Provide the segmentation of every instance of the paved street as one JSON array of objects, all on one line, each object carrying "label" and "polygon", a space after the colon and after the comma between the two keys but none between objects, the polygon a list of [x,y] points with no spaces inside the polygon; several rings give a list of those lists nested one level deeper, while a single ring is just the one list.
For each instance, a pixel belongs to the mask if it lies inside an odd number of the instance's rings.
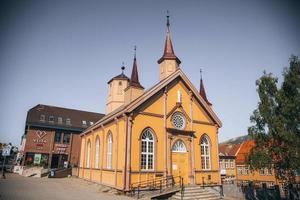
[{"label": "paved street", "polygon": [[48,179],[50,178],[30,178],[24,177],[14,174],[7,174],[7,179],[0,179],[0,200],[45,200],[49,199],[54,200],[80,200],[84,199],[89,200],[97,200],[101,199],[106,200],[128,200],[132,198],[129,198],[124,196],[116,195],[105,193],[101,193],[97,184],[92,183],[76,178]]}]

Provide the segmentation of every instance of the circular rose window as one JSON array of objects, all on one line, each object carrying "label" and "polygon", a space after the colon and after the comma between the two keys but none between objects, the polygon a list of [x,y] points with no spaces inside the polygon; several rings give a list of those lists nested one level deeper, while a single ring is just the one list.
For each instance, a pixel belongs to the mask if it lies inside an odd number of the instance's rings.
[{"label": "circular rose window", "polygon": [[180,130],[184,129],[185,125],[185,119],[184,117],[181,113],[177,112],[173,114],[171,120],[174,127],[178,129],[182,129]]}]

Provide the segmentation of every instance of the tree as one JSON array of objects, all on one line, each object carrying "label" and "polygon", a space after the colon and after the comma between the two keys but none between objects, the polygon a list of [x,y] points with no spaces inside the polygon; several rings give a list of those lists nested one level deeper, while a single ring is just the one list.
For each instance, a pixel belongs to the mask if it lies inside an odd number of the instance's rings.
[{"label": "tree", "polygon": [[276,177],[285,180],[289,182],[293,182],[296,174],[300,174],[300,62],[298,57],[292,55],[289,61],[290,66],[283,71],[283,81],[279,88],[278,79],[271,74],[264,73],[256,82],[259,99],[258,107],[254,111],[250,119],[252,126],[248,128],[248,134],[255,140],[255,146],[251,151],[247,159],[249,164],[252,169],[270,168],[274,168]]}]

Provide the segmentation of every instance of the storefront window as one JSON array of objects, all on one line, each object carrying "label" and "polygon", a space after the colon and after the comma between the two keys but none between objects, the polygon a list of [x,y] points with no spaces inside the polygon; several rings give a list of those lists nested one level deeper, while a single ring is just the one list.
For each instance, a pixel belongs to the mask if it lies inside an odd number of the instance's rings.
[{"label": "storefront window", "polygon": [[55,141],[54,139],[55,143],[60,143],[61,141],[61,132],[55,132]]},{"label": "storefront window", "polygon": [[47,168],[48,167],[48,163],[49,155],[47,154],[29,153],[26,154],[25,165],[28,166],[41,166],[45,168]]},{"label": "storefront window", "polygon": [[68,144],[70,141],[70,133],[64,133],[63,142],[64,144]]}]

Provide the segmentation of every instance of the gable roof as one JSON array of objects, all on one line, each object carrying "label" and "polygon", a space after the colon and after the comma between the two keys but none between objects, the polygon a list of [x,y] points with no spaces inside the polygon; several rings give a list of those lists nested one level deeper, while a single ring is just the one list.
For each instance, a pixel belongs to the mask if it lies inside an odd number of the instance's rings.
[{"label": "gable roof", "polygon": [[220,156],[236,156],[237,153],[241,145],[242,144],[226,144],[222,143],[224,144],[219,144],[219,152]]},{"label": "gable roof", "polygon": [[240,148],[236,156],[236,163],[239,164],[245,164],[246,162],[246,158],[249,154],[251,150],[255,145],[255,144],[254,140],[247,140],[242,143]]},{"label": "gable roof", "polygon": [[103,124],[125,113],[130,113],[132,112],[144,103],[162,89],[177,78],[180,77],[187,86],[188,86],[198,102],[202,105],[204,109],[212,120],[221,128],[222,124],[218,117],[207,103],[200,95],[197,90],[182,71],[179,67],[175,72],[159,82],[149,89],[145,91],[142,95],[133,101],[126,105],[120,106],[119,108],[105,116],[95,124],[84,131],[82,134],[86,134],[87,133],[91,130],[98,127]]},{"label": "gable roof", "polygon": [[[90,124],[87,124],[91,122],[95,123],[100,120],[104,115],[104,114],[97,113],[85,111],[66,108],[59,107],[40,104],[39,104],[31,108],[27,113],[26,124],[29,125],[35,125],[51,127],[61,127],[78,128],[82,130],[86,129]],[[51,116],[55,117],[53,122],[49,122],[49,117]],[[58,123],[58,117],[62,117],[62,123]],[[70,125],[66,123],[66,119],[70,119]],[[46,120],[41,120],[41,115],[44,115],[45,119]],[[83,125],[82,121],[86,121],[87,123],[86,125]]]}]

